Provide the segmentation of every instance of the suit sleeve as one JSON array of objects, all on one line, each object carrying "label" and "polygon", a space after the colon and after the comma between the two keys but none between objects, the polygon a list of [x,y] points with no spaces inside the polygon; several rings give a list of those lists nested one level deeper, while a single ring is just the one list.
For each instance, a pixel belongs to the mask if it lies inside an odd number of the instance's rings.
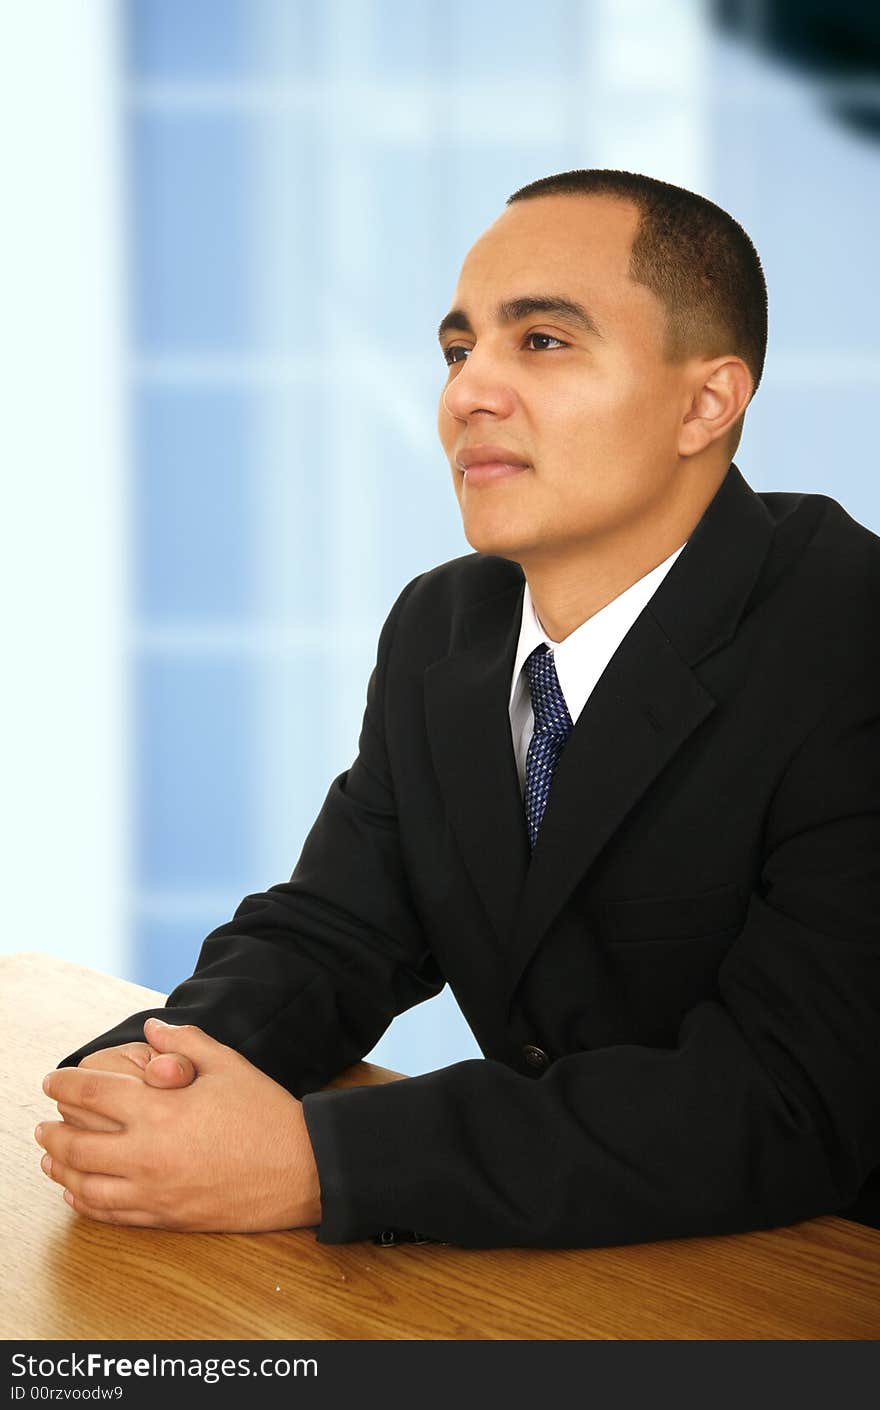
[{"label": "suit sleeve", "polygon": [[396,1014],[439,993],[444,984],[413,909],[399,851],[393,797],[384,749],[384,678],[398,617],[416,579],[401,593],[380,635],[376,665],[370,678],[357,758],[351,768],[333,781],[290,880],[244,899],[232,919],[205,939],[194,974],[171,992],[165,1008],[144,1010],[67,1056],[61,1065],[74,1065],[90,1052],[126,1041],[143,1041],[143,1019],[154,1013],[171,1022],[195,1024],[236,1050],[298,1096],[328,1081],[371,1049]]},{"label": "suit sleeve", "polygon": [[490,1060],[469,1061],[385,1087],[334,1091],[307,1096],[304,1110],[321,1177],[323,1219],[317,1238],[329,1242],[364,1238],[382,1227],[415,1228],[430,1237],[467,1246],[595,1246],[774,1227],[846,1208],[880,1156],[880,671],[875,663],[830,706],[792,757],[767,816],[760,875],[743,928],[719,969],[717,995],[687,1012],[672,1048],[618,1046],[562,1056],[537,1081]]}]

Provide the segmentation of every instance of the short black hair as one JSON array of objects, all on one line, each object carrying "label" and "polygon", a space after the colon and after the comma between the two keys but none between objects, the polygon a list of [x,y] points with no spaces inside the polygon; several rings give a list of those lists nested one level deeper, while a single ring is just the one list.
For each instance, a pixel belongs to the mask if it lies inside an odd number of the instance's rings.
[{"label": "short black hair", "polygon": [[[602,195],[628,200],[638,208],[640,219],[631,250],[629,277],[652,290],[667,312],[666,357],[677,362],[689,356],[717,356],[727,351],[743,359],[754,378],[753,395],[762,378],[767,342],[767,288],[759,256],[749,236],[730,214],[701,195],[646,175],[607,169],[585,169],[547,176],[520,188],[508,198],[507,204],[548,195]],[[738,443],[742,417],[734,429]]]}]

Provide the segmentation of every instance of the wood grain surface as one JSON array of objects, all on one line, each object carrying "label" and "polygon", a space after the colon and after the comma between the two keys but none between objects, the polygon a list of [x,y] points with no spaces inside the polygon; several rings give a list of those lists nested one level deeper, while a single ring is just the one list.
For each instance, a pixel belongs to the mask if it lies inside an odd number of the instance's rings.
[{"label": "wood grain surface", "polygon": [[[39,1120],[58,1116],[39,1086],[45,1073],[78,1045],[133,1012],[163,1001],[161,994],[35,953],[0,959],[5,1060],[2,1071],[2,1239],[6,1267],[0,1295],[0,1332],[4,1340],[87,1339],[374,1339],[491,1340],[696,1339],[874,1339],[880,1336],[880,1232],[832,1216],[769,1232],[592,1250],[467,1250],[445,1245],[319,1245],[310,1230],[250,1235],[195,1235],[102,1226],[74,1215],[62,1200],[61,1190],[41,1173],[33,1130]],[[396,1074],[361,1063],[340,1081],[391,1081]]]}]

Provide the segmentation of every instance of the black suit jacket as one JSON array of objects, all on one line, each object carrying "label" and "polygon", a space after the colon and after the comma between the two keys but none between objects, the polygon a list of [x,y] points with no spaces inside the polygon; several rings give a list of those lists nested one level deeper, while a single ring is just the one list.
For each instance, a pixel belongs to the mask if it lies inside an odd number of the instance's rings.
[{"label": "black suit jacket", "polygon": [[[358,1240],[390,1226],[465,1245],[595,1245],[771,1227],[865,1203],[880,1156],[880,658],[877,642],[880,540],[825,495],[753,492],[733,464],[685,548],[612,657],[580,715],[560,760],[536,849],[530,859],[508,719],[508,699],[525,579],[514,562],[472,553],[421,575],[403,590],[382,630],[355,763],[333,782],[290,881],[243,900],[234,917],[205,940],[195,974],[170,995],[171,1021],[198,1023],[302,1097],[321,1180],[324,1241]],[[485,1056],[380,1088],[314,1091],[370,1050],[395,1014],[435,994],[449,982]],[[65,1059],[141,1034],[142,1014]]]}]

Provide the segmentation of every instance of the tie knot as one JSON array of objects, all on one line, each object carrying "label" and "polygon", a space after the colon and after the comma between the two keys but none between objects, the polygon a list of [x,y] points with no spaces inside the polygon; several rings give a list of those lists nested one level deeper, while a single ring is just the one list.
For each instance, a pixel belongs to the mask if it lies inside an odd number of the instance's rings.
[{"label": "tie knot", "polygon": [[552,651],[543,643],[529,655],[526,661],[534,720],[535,733],[555,735],[563,739],[571,732],[573,725],[559,682]]}]

